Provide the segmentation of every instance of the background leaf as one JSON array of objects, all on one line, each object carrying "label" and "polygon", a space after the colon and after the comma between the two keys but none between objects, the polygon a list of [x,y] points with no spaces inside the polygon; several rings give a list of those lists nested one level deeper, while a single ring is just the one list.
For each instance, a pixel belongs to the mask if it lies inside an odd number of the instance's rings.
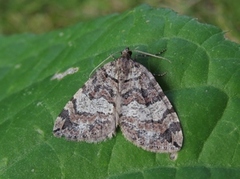
[{"label": "background leaf", "polygon": [[[239,126],[240,87],[239,78],[240,60],[239,45],[225,40],[221,30],[213,26],[199,23],[194,19],[179,15],[168,9],[154,9],[146,5],[142,5],[132,10],[122,14],[108,16],[49,33],[40,35],[25,34],[8,37],[0,37],[0,143],[0,178],[127,178],[224,178],[228,177],[235,178],[240,175],[240,154],[238,140],[240,131]],[[123,50],[127,46],[154,54],[166,48],[167,50],[163,56],[172,62],[151,58],[137,59],[153,73],[157,74],[168,73],[163,77],[155,77],[172,103],[180,118],[184,134],[184,144],[176,161],[169,160],[169,154],[157,154],[145,151],[126,141],[118,128],[116,138],[97,144],[90,144],[83,142],[73,142],[53,137],[52,130],[55,119],[66,103],[72,96],[87,80],[91,71],[112,53]],[[58,72],[63,72],[71,67],[79,67],[78,72],[67,76],[60,80],[50,80]]]}]

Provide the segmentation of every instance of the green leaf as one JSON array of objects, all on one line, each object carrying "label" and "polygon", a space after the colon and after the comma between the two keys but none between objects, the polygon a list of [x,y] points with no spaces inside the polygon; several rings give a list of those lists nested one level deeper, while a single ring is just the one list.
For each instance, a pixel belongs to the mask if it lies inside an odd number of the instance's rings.
[{"label": "green leaf", "polygon": [[[71,27],[40,35],[24,34],[7,37],[0,37],[0,167],[0,178],[143,178],[235,178],[240,175],[240,149],[239,145],[240,123],[240,85],[239,81],[240,71],[240,56],[239,45],[226,40],[222,31],[214,26],[200,23],[189,17],[179,15],[168,9],[156,9],[143,5],[122,14],[106,16],[93,21],[77,24]],[[135,146],[126,140],[118,128],[116,137],[98,144],[91,144],[83,142],[73,142],[53,137],[52,130],[54,121],[66,103],[81,86],[86,82],[92,70],[111,54],[122,50],[127,46],[133,49],[137,48],[143,51],[155,54],[166,48],[167,49],[163,56],[172,62],[152,58],[136,59],[141,63],[145,65],[153,74],[160,74],[167,72],[165,76],[156,78],[173,105],[180,118],[184,135],[184,143],[176,161],[169,160],[169,154],[158,154],[145,151]],[[51,80],[55,73],[62,72],[72,67],[79,67],[78,72],[66,76],[60,80]],[[118,53],[113,55],[118,57]]]}]

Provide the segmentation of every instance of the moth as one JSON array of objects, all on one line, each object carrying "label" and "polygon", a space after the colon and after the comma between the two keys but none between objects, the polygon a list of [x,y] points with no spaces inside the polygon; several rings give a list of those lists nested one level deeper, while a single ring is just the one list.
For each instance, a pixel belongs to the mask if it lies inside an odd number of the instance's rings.
[{"label": "moth", "polygon": [[162,153],[175,153],[181,149],[183,141],[183,135],[179,119],[171,104],[152,74],[142,65],[131,58],[132,52],[126,47],[121,53],[121,56],[117,59],[104,65],[95,72],[92,76],[74,95],[67,103],[57,118],[53,128],[53,134],[57,137],[64,137],[70,140],[92,142],[100,142],[112,137],[115,135],[117,126],[120,126],[122,133],[126,139],[142,149],[153,152]]}]

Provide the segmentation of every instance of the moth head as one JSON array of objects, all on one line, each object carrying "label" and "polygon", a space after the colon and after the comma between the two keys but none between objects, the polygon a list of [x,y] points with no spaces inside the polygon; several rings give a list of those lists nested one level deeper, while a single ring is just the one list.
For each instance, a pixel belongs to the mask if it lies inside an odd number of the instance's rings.
[{"label": "moth head", "polygon": [[129,50],[129,47],[125,48],[121,53],[122,57],[130,58],[132,54],[132,51]]}]

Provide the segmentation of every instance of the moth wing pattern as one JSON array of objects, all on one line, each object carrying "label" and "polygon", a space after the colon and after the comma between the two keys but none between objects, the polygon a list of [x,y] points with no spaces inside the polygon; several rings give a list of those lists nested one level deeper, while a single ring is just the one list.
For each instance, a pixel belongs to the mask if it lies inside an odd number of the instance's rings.
[{"label": "moth wing pattern", "polygon": [[132,52],[127,47],[122,53],[121,57],[113,61],[106,64],[95,72],[95,74],[80,88],[66,105],[56,120],[54,125],[53,132],[56,137],[64,137],[70,140],[84,141],[89,142],[99,142],[111,137],[115,134],[116,128],[119,125],[125,138],[137,146],[142,148],[148,151],[160,153],[171,153],[174,159],[177,151],[181,149],[183,141],[183,135],[179,119],[170,102],[157,82],[152,74],[142,65],[132,60],[131,57]]},{"label": "moth wing pattern", "polygon": [[[115,116],[116,112],[115,103],[118,89],[117,91],[118,85],[108,76],[115,73],[114,61],[104,65],[102,68],[98,69],[92,77],[85,83],[83,87],[78,90],[72,98],[66,105],[60,114],[57,118],[54,125],[53,132],[56,137],[64,137],[70,140],[84,141],[89,142],[99,142],[111,137],[115,134],[116,126],[117,126]],[[110,71],[105,69],[111,69]]]},{"label": "moth wing pattern", "polygon": [[125,78],[119,86],[123,88],[120,90],[121,102],[119,124],[121,128],[122,132],[126,139],[127,139],[137,146],[142,148],[148,151],[161,153],[165,152],[170,153],[174,153],[181,149],[182,145],[183,137],[181,128],[179,120],[171,104],[168,99],[163,92],[161,88],[153,76],[145,67],[140,64],[129,59],[128,62],[128,71],[127,75],[124,73],[122,78]]}]

